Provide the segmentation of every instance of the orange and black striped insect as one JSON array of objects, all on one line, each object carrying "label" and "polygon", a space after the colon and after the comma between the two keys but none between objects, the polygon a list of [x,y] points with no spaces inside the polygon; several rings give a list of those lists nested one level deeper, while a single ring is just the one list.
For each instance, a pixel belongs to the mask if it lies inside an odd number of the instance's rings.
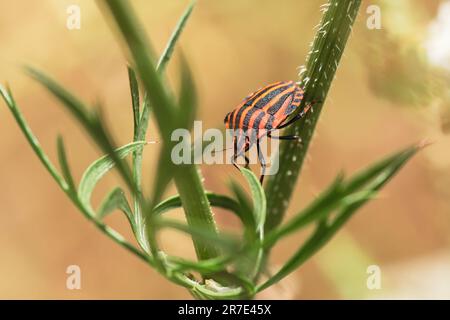
[{"label": "orange and black striped insect", "polygon": [[310,108],[312,104],[308,104],[294,116],[289,119],[289,116],[299,108],[304,96],[304,91],[295,81],[283,81],[268,85],[254,92],[247,97],[231,112],[227,114],[224,120],[227,129],[232,129],[236,132],[233,135],[233,155],[231,160],[234,166],[238,168],[236,161],[237,157],[244,156],[247,167],[250,161],[245,154],[253,144],[256,144],[258,156],[261,166],[261,174],[260,181],[262,185],[265,172],[266,164],[264,157],[260,149],[260,141],[263,136],[267,135],[268,138],[284,140],[297,140],[300,138],[294,135],[280,136],[272,136],[274,130],[285,128],[303,117]]}]

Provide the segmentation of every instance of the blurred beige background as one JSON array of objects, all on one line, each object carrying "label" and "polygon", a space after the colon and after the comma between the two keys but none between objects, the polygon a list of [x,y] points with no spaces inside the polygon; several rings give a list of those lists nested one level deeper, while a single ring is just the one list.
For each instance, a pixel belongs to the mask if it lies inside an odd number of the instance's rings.
[{"label": "blurred beige background", "polygon": [[[448,87],[448,69],[436,59],[429,64],[425,48],[427,39],[440,36],[443,27],[429,28],[445,1],[396,1],[396,8],[376,0],[363,2],[359,16],[323,111],[309,155],[288,213],[294,214],[309,201],[343,169],[349,173],[409,144],[428,138],[435,142],[412,160],[382,192],[380,197],[362,209],[329,245],[283,282],[261,294],[260,298],[312,299],[317,298],[450,298],[450,138],[445,133],[450,107],[447,92],[440,89]],[[170,283],[129,253],[112,242],[85,220],[58,188],[33,154],[3,102],[0,106],[0,298],[124,299],[191,298],[185,290]],[[76,124],[46,92],[23,74],[20,67],[24,63],[36,66],[51,74],[88,102],[101,101],[116,140],[122,144],[131,141],[132,123],[125,57],[93,0],[55,0],[33,1],[0,1],[0,81],[10,85],[18,103],[42,145],[56,163],[55,140],[58,132],[64,136],[74,174],[79,177],[90,162],[100,155]],[[304,62],[320,16],[319,6],[325,1],[271,0],[199,0],[180,42],[183,52],[190,61],[197,83],[200,100],[200,119],[204,121],[204,127],[221,127],[224,115],[251,91],[272,81],[296,79],[299,67]],[[132,1],[150,36],[156,50],[161,51],[187,1]],[[230,176],[238,177],[238,173],[229,165],[203,167],[207,189],[227,193],[225,183]],[[171,253],[194,257],[191,242],[184,237],[172,231],[163,235],[164,248]],[[306,235],[300,234],[289,238],[276,247],[270,263],[275,268],[288,258]],[[66,290],[66,267],[73,264],[81,266],[82,290]],[[369,30],[366,26],[368,4],[379,4],[382,9],[382,30]],[[382,289],[370,291],[366,286],[368,265],[378,265],[382,272]],[[81,30],[66,29],[67,8],[72,3],[81,7]],[[157,147],[146,148],[144,178],[148,184],[153,179]],[[116,213],[107,219],[110,224],[129,238],[130,232],[124,218]],[[96,202],[117,182],[117,175],[111,174],[101,184],[95,194]],[[235,228],[237,224],[226,212],[218,211],[215,216],[223,228]],[[177,86],[177,64],[175,58],[169,69],[170,79]],[[148,139],[156,139],[153,124]],[[446,48],[437,41],[437,50]]]}]

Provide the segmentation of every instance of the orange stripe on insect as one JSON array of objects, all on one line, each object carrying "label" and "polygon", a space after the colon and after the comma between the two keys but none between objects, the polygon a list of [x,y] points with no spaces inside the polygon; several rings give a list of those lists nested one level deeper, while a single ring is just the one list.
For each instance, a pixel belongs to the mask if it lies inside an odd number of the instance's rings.
[{"label": "orange stripe on insect", "polygon": [[249,113],[251,114],[255,111],[250,111],[255,108],[260,109],[258,106],[264,99],[273,92],[279,90],[287,84],[284,82],[278,82],[267,86],[257,91],[257,93],[251,98],[243,102],[236,110],[239,110],[233,120],[233,124],[235,128],[239,128],[244,127],[245,119]]},{"label": "orange stripe on insect", "polygon": [[239,126],[238,121],[237,121],[240,116],[240,112],[241,114],[245,109],[253,104],[258,97],[262,95],[267,91],[274,87],[279,85],[282,82],[278,82],[259,89],[253,93],[251,94],[240,103],[233,112],[232,117],[230,117],[230,127],[233,128],[238,128]]},{"label": "orange stripe on insect", "polygon": [[256,128],[255,124],[255,119],[260,111],[264,111],[264,107],[274,99],[276,95],[288,89],[291,84],[287,83],[288,82],[284,82],[279,86],[273,87],[272,90],[266,92],[264,96],[261,96],[258,100],[254,102],[249,110],[247,110],[244,118],[242,122],[236,125],[246,128]]},{"label": "orange stripe on insect", "polygon": [[[304,97],[304,91],[294,80],[274,83],[257,90],[246,98],[231,112],[227,114],[224,120],[226,128],[238,130],[237,134],[233,140],[234,147],[233,164],[237,167],[235,160],[240,156],[245,156],[245,154],[254,143],[259,147],[259,139],[267,134],[267,138],[286,140],[294,140],[299,138],[296,136],[272,136],[271,134],[274,130],[285,128],[301,118],[307,113],[312,104],[305,104],[302,110],[299,110],[302,101]],[[260,180],[262,184],[265,170],[264,159],[260,158],[262,173]],[[256,141],[248,141],[249,134],[250,132],[250,140],[255,137]],[[297,111],[296,115],[289,116]]]}]

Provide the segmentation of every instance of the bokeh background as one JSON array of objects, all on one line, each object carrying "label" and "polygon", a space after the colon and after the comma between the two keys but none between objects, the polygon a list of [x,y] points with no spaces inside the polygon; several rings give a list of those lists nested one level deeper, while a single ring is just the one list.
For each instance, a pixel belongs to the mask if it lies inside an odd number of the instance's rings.
[{"label": "bokeh background", "polygon": [[[408,0],[384,1],[363,1],[359,16],[325,105],[309,154],[287,215],[295,213],[318,194],[342,168],[348,174],[398,149],[426,138],[435,142],[416,156],[382,192],[380,197],[364,207],[326,247],[284,281],[260,294],[259,298],[279,299],[408,298],[450,298],[450,95],[448,90],[450,69],[450,1]],[[185,290],[170,283],[126,251],[113,243],[86,221],[57,187],[32,152],[4,104],[0,104],[0,298],[46,299],[51,298],[73,299],[122,298],[128,299],[191,298]],[[52,159],[56,160],[55,139],[59,132],[64,136],[74,174],[79,178],[86,166],[100,155],[75,123],[45,91],[22,73],[21,64],[31,64],[45,70],[88,102],[101,101],[110,127],[118,143],[125,144],[132,139],[132,120],[125,59],[120,45],[93,0],[4,1],[0,3],[0,81],[10,85],[27,120]],[[304,62],[321,14],[319,8],[325,1],[272,0],[199,0],[178,47],[189,60],[195,76],[200,102],[199,120],[204,120],[204,127],[222,127],[223,116],[251,91],[270,82],[297,78],[298,69]],[[161,51],[187,1],[132,0],[156,50]],[[230,165],[203,167],[206,188],[227,193],[226,181],[239,175]],[[163,234],[164,250],[193,258],[194,253],[189,239],[175,232]],[[276,269],[295,249],[306,235],[300,234],[288,238],[275,248],[270,267]],[[66,290],[66,268],[73,264],[81,266],[81,290]],[[382,289],[369,291],[366,286],[368,265],[378,265],[382,272]],[[148,186],[153,178],[158,146],[146,148],[144,178]],[[67,7],[75,3],[81,7],[81,30],[66,29]],[[366,9],[370,4],[381,6],[381,30],[368,30]],[[119,214],[109,216],[107,222],[129,238],[130,234],[125,219]],[[119,179],[111,173],[99,186],[94,200],[98,201]],[[216,217],[221,227],[231,229],[239,226],[226,212],[216,211]],[[177,87],[177,58],[169,67],[170,81]],[[148,139],[157,139],[155,127],[151,125]]]}]

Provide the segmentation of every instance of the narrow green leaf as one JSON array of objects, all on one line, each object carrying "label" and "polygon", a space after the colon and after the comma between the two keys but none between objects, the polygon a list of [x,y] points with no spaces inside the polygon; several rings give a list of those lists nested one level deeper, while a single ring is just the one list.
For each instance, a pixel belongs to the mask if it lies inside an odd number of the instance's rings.
[{"label": "narrow green leaf", "polygon": [[146,135],[148,127],[148,123],[151,109],[149,100],[148,99],[144,99],[142,106],[142,110],[139,122],[137,138],[139,139],[137,141],[141,140],[145,140]]},{"label": "narrow green leaf", "polygon": [[194,237],[207,241],[222,248],[227,250],[229,252],[238,252],[239,247],[243,244],[235,237],[231,235],[223,234],[218,234],[214,232],[210,232],[204,229],[195,227],[170,219],[155,218],[153,221],[158,228],[169,228],[177,230],[189,234]]},{"label": "narrow green leaf", "polygon": [[158,162],[156,170],[157,174],[158,173],[155,177],[153,184],[153,189],[151,197],[151,203],[153,207],[156,203],[160,202],[171,180],[173,179],[175,172],[178,168],[172,164],[171,153],[172,148],[170,144],[163,144],[161,151],[158,157]]},{"label": "narrow green leaf", "polygon": [[125,196],[124,191],[119,187],[117,187],[110,191],[102,202],[97,210],[97,217],[100,221],[115,210],[119,209],[124,212],[129,219],[132,215],[132,211]]},{"label": "narrow green leaf", "polygon": [[346,190],[349,192],[353,192],[353,191],[358,189],[372,181],[384,171],[385,171],[389,168],[396,171],[398,166],[403,164],[421,148],[425,146],[424,144],[419,144],[407,148],[391,155],[380,161],[368,168],[362,170],[353,177],[347,184]]},{"label": "narrow green leaf", "polygon": [[325,241],[323,241],[326,230],[326,226],[322,223],[318,225],[316,230],[293,256],[283,266],[277,273],[257,288],[258,293],[259,292],[269,287],[278,282],[300,266],[303,263],[315,252],[316,252],[318,247],[323,245]]},{"label": "narrow green leaf", "polygon": [[60,175],[43,150],[38,141],[38,140],[29,127],[17,106],[10,91],[0,85],[0,94],[5,101],[13,115],[19,127],[38,158],[63,191],[64,191],[86,218],[93,222],[98,229],[115,242],[147,263],[153,266],[154,262],[152,258],[145,253],[141,251],[127,241],[122,236],[112,229],[95,219],[91,208],[84,207],[75,194],[73,194],[64,178]]},{"label": "narrow green leaf", "polygon": [[223,256],[200,261],[193,261],[184,259],[179,257],[167,256],[166,261],[174,266],[171,265],[171,271],[176,272],[196,271],[205,274],[209,274],[218,272],[225,271],[227,267],[232,260],[231,256]]},{"label": "narrow green leaf", "polygon": [[[296,269],[329,241],[361,206],[368,202],[400,169],[422,146],[411,147],[401,152],[395,154],[380,161],[358,174],[346,184],[350,189],[350,191],[354,191],[356,185],[363,188],[360,192],[347,192],[345,204],[341,206],[338,213],[332,222],[321,220],[317,229],[310,237],[283,266],[277,273],[258,288],[259,292],[279,281]],[[377,171],[376,175],[367,173],[372,173]]]},{"label": "narrow green leaf", "polygon": [[[87,168],[82,177],[79,186],[78,191],[78,195],[82,203],[87,207],[92,208],[90,202],[91,196],[94,189],[96,185],[100,180],[110,169],[114,167],[115,163],[110,155],[105,155],[95,161]],[[119,148],[115,151],[116,156],[120,159],[125,158],[128,154],[132,152],[138,148],[146,144],[146,142],[133,142]]]},{"label": "narrow green leaf", "polygon": [[344,175],[340,174],[335,179],[333,183],[324,191],[310,204],[304,209],[279,228],[275,229],[266,236],[265,243],[265,247],[268,248],[275,244],[278,240],[287,235],[292,233],[321,218],[326,218],[335,209],[344,203],[345,196],[344,191]]},{"label": "narrow green leaf", "polygon": [[[142,208],[144,200],[142,189],[142,168],[143,146],[141,146],[134,151],[132,155],[132,160],[133,176],[135,183],[136,191],[133,195],[133,206],[134,208],[136,229],[135,234],[138,242],[145,251],[148,252],[148,246],[144,222],[143,208]],[[137,128],[135,128],[134,137],[133,141],[145,141],[148,127],[150,109],[149,100],[145,97],[142,103],[142,110],[137,123]],[[135,110],[136,106],[133,106],[133,110]]]},{"label": "narrow green leaf", "polygon": [[253,201],[253,214],[256,228],[256,232],[261,234],[261,238],[264,231],[264,226],[266,215],[266,199],[264,191],[258,179],[251,170],[244,168],[240,169],[246,179],[250,187],[251,192]]},{"label": "narrow green leaf", "polygon": [[181,57],[180,85],[179,104],[179,115],[178,119],[181,119],[180,127],[185,128],[191,130],[196,115],[197,109],[197,96],[196,92],[195,83],[193,79],[192,73],[186,60],[183,55]]},{"label": "narrow green leaf", "polygon": [[25,66],[25,70],[28,75],[41,84],[51,92],[62,104],[68,108],[68,109],[79,121],[88,131],[91,131],[90,122],[91,124],[91,114],[82,101],[81,101],[73,95],[67,90],[61,86],[54,80],[48,76],[34,68],[29,66]]},{"label": "narrow green leaf", "polygon": [[19,127],[22,132],[35,153],[41,162],[47,170],[64,192],[68,192],[69,188],[64,178],[59,174],[57,170],[48,157],[45,152],[42,148],[38,140],[29,127],[24,118],[22,114],[17,106],[15,101],[10,90],[0,85],[0,93],[5,102],[9,108],[15,119]]},{"label": "narrow green leaf", "polygon": [[[240,206],[241,215],[244,226],[244,239],[251,244],[257,243],[259,237],[256,231],[256,226],[251,199],[243,188],[235,181],[231,180],[229,186],[236,198]],[[262,249],[259,245],[250,248],[247,252],[246,259],[239,259],[236,264],[236,269],[240,274],[249,275],[252,279],[258,271],[262,256],[261,257]]]},{"label": "narrow green leaf", "polygon": [[258,179],[251,170],[245,168],[241,168],[242,173],[246,179],[250,187],[253,201],[253,219],[255,228],[254,233],[255,237],[251,241],[260,240],[255,243],[260,245],[255,246],[248,252],[249,260],[242,259],[237,265],[237,269],[245,275],[246,275],[251,279],[257,278],[256,277],[260,271],[261,264],[263,260],[264,251],[262,245],[261,245],[264,240],[264,226],[266,215],[266,200],[264,191]]},{"label": "narrow green leaf", "polygon": [[58,136],[57,143],[58,156],[63,176],[65,179],[71,191],[76,191],[76,187],[69,166],[65,150],[63,139],[61,136]]},{"label": "narrow green leaf", "polygon": [[369,200],[373,198],[373,192],[368,192],[364,193],[361,193],[354,195],[352,201],[349,201],[347,206],[343,208],[335,222],[329,227],[324,220],[320,223],[315,231],[301,247],[283,266],[279,271],[259,288],[258,291],[261,291],[270,286],[276,283],[285,277],[290,273],[295,270],[306,261],[329,241],[358,208],[360,207]]},{"label": "narrow green leaf", "polygon": [[397,171],[399,166],[403,165],[410,157],[416,153],[420,146],[411,146],[385,158],[356,174],[350,179],[344,182],[343,175],[338,176],[334,182],[312,203],[286,223],[269,234],[266,239],[265,243],[265,247],[270,247],[283,237],[296,231],[321,218],[327,218],[334,210],[345,207],[358,201],[358,194],[361,192],[373,192],[373,185],[379,183],[379,181],[392,176],[393,172]]},{"label": "narrow green leaf", "polygon": [[183,14],[180,18],[161,56],[157,64],[157,68],[160,73],[164,73],[166,67],[171,57],[174,50],[176,44],[191,14],[194,7],[196,1],[191,1],[190,5],[186,9]]},{"label": "narrow green leaf", "polygon": [[119,209],[124,213],[133,229],[135,229],[135,223],[134,223],[132,211],[124,193],[124,191],[119,187],[117,187],[108,194],[100,205],[97,211],[97,218],[102,221],[106,216],[114,211],[114,210]]},{"label": "narrow green leaf", "polygon": [[231,180],[229,186],[230,189],[233,193],[240,206],[242,211],[242,215],[246,217],[245,220],[248,227],[254,229],[254,225],[250,225],[254,222],[252,217],[253,213],[252,203],[250,198],[243,188],[234,180]]},{"label": "narrow green leaf", "polygon": [[104,152],[110,155],[116,164],[119,172],[126,183],[131,190],[135,191],[135,184],[132,177],[131,172],[128,166],[117,158],[114,152],[115,148],[115,145],[108,131],[105,126],[100,108],[95,109],[94,112],[89,112],[86,106],[77,98],[51,78],[43,73],[31,67],[25,67],[26,72],[34,79],[42,85],[61,102],[64,107],[77,119],[91,137]]},{"label": "narrow green leaf", "polygon": [[129,65],[127,69],[128,71],[129,82],[131,95],[132,105],[133,117],[134,127],[133,125],[134,131],[134,141],[142,140],[143,139],[138,139],[138,130],[140,119],[140,100],[139,87],[135,72],[134,71]]},{"label": "narrow green leaf", "polygon": [[[229,210],[235,214],[239,217],[240,208],[238,203],[233,199],[227,196],[223,195],[215,194],[216,193],[207,192],[206,194],[209,201],[212,206],[221,208]],[[165,200],[161,202],[155,207],[153,211],[155,215],[159,215],[173,209],[180,208],[182,205],[181,199],[179,195],[174,196],[170,197]]]}]

